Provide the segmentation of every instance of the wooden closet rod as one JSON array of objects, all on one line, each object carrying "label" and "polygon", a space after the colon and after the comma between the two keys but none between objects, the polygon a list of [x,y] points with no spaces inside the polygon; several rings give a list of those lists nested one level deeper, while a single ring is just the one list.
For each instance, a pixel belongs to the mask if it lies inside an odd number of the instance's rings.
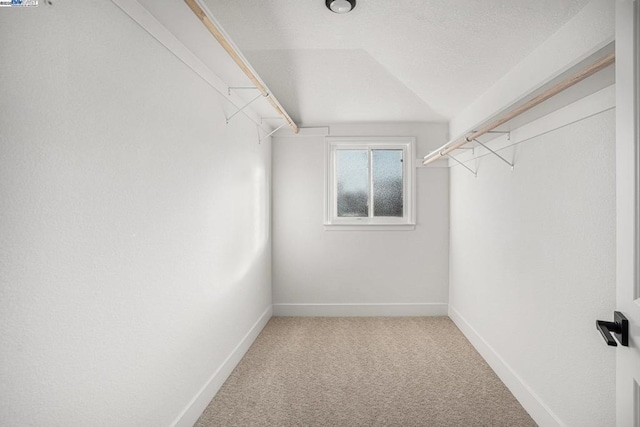
[{"label": "wooden closet rod", "polygon": [[423,160],[424,165],[428,164],[436,160],[452,151],[457,149],[503,124],[536,106],[566,89],[576,84],[599,71],[614,63],[615,63],[615,52],[604,57],[595,63],[574,75],[564,80],[540,94],[514,110],[506,114],[502,117],[486,125],[464,137],[459,140],[452,140],[441,147],[425,156]]},{"label": "wooden closet rod", "polygon": [[266,88],[262,82],[242,56],[233,46],[221,30],[206,14],[199,4],[194,0],[184,0],[185,2],[235,62],[244,73],[261,93],[269,102],[275,110],[285,121],[291,128],[296,135],[299,131],[297,126],[278,101]]}]

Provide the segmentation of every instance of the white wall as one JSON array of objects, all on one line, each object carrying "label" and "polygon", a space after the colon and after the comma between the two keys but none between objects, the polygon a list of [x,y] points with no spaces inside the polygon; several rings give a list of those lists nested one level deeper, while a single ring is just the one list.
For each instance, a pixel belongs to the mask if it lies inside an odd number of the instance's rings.
[{"label": "white wall", "polygon": [[[611,426],[615,424],[615,352],[606,346],[595,329],[595,319],[609,319],[615,306],[615,124],[614,116],[615,91],[609,87],[512,131],[510,143],[504,136],[489,143],[508,158],[515,158],[515,171],[484,150],[476,150],[475,155],[485,155],[468,163],[478,169],[478,179],[457,165],[451,168],[450,315],[540,426]],[[450,122],[451,136],[458,136],[519,101],[583,60],[591,60],[614,39],[614,1],[592,0],[584,9]],[[590,88],[598,90],[611,72],[606,70],[580,84],[583,93]],[[465,160],[472,156],[468,153],[458,157]]]},{"label": "white wall", "polygon": [[[416,173],[417,185],[417,227],[412,231],[324,231],[323,224],[325,140],[323,136],[274,137],[273,148],[273,287],[274,310],[275,314],[316,315],[360,315],[445,314],[448,295],[448,172],[446,168],[419,168]],[[330,127],[331,136],[417,136],[417,159],[446,142],[447,124],[401,124],[384,124],[335,125]]]},{"label": "white wall", "polygon": [[595,319],[610,319],[615,306],[615,113],[611,108],[574,122],[566,110],[555,112],[545,123],[556,122],[559,128],[502,151],[507,158],[515,157],[514,171],[494,156],[481,157],[478,164],[478,179],[458,166],[451,169],[451,265],[450,315],[540,425],[611,426],[615,425],[615,352],[605,344],[595,329]]},{"label": "white wall", "polygon": [[241,341],[257,321],[269,318],[271,301],[269,221],[270,143],[258,144],[255,126],[241,115],[225,126],[223,98],[109,1],[67,1],[22,10],[3,8],[0,14],[0,111],[0,424],[4,426],[51,425],[76,426],[166,426],[175,423],[219,368],[219,374],[180,422],[187,426],[212,394],[237,357],[236,346],[245,349],[253,336]]}]

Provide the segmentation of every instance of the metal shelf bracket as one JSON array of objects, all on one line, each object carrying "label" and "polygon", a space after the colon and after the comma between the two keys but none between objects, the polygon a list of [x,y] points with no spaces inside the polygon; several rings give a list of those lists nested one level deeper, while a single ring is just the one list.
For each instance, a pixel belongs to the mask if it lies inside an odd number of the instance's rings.
[{"label": "metal shelf bracket", "polygon": [[[230,116],[226,118],[226,123],[228,124],[231,119],[239,113],[243,111],[243,110],[254,102],[258,99],[263,96],[261,92],[259,95],[254,98],[235,112]],[[268,93],[267,95],[264,96],[268,96]]]},{"label": "metal shelf bracket", "polygon": [[268,138],[280,129],[286,125],[287,125],[287,122],[285,122],[273,130],[265,136],[261,138],[260,138],[259,142],[261,142],[266,139]]},{"label": "metal shelf bracket", "polygon": [[477,172],[472,169],[460,161],[450,154],[449,153],[445,154],[440,153],[441,156],[446,156],[451,159],[455,161],[457,163],[462,166],[470,172],[477,178]]},{"label": "metal shelf bracket", "polygon": [[511,170],[515,169],[514,168],[514,163],[507,160],[499,154],[481,142],[477,139],[473,139],[473,141],[474,141],[483,147],[496,156],[511,167]]}]

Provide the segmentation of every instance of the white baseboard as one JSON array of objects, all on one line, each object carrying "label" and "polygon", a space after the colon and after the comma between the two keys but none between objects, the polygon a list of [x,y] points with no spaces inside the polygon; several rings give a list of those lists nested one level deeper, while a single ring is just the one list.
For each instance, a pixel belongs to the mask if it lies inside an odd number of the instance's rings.
[{"label": "white baseboard", "polygon": [[273,304],[273,310],[274,316],[294,316],[317,317],[378,317],[437,316],[446,316],[448,313],[448,303],[406,303],[384,304],[364,304],[348,303],[346,304]]},{"label": "white baseboard", "polygon": [[449,316],[456,325],[499,377],[537,424],[542,427],[564,427],[565,425],[557,416],[502,358],[478,333],[454,307],[449,306]]},{"label": "white baseboard", "polygon": [[222,364],[214,373],[206,384],[199,392],[189,404],[185,410],[181,413],[171,425],[175,427],[192,427],[206,408],[226,380],[243,357],[272,316],[273,310],[272,306],[269,306]]}]

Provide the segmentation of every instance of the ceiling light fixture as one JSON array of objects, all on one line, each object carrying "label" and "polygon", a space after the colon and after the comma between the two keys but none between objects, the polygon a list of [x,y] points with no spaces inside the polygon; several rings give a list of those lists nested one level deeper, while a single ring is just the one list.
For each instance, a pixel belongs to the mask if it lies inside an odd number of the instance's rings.
[{"label": "ceiling light fixture", "polygon": [[326,5],[328,9],[335,13],[343,14],[349,12],[355,8],[356,4],[356,0],[326,0]]}]

